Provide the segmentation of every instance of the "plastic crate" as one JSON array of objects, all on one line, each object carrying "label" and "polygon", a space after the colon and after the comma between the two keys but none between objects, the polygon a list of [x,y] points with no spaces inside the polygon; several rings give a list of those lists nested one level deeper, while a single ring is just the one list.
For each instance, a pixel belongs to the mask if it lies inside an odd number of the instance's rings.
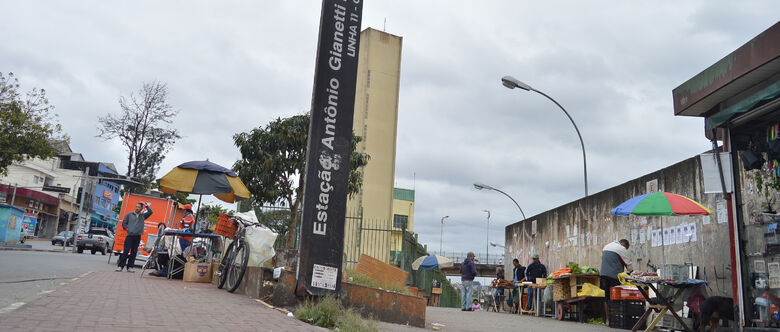
[{"label": "plastic crate", "polygon": [[642,315],[646,310],[644,301],[631,301],[627,300],[621,301],[608,301],[608,306],[610,314],[633,315]]},{"label": "plastic crate", "polygon": [[233,238],[237,229],[236,222],[229,216],[225,214],[220,214],[217,221],[214,231],[214,233],[224,236],[228,238]]},{"label": "plastic crate", "polygon": [[644,301],[645,299],[639,290],[635,288],[611,287],[610,290],[610,300],[627,300]]},{"label": "plastic crate", "polygon": [[[610,311],[609,318],[609,328],[626,329],[632,329],[634,325],[638,322],[642,315],[632,315],[614,314]],[[641,325],[637,328],[643,330],[646,328],[646,321],[643,321]]]}]

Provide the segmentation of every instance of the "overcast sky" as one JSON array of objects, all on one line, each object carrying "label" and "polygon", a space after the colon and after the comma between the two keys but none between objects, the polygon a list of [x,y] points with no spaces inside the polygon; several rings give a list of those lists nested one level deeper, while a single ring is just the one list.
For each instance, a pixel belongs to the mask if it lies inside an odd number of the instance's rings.
[{"label": "overcast sky", "polygon": [[[490,240],[503,243],[504,227],[520,219],[518,208],[502,194],[473,189],[475,180],[498,187],[514,197],[529,217],[583,197],[582,151],[573,126],[554,104],[539,94],[503,88],[499,78],[510,74],[558,100],[574,118],[585,141],[591,195],[703,152],[712,146],[703,136],[703,119],[673,116],[671,90],[777,22],[777,1],[472,1],[366,1],[364,6],[363,28],[371,27],[403,37],[397,144],[396,186],[416,189],[415,231],[423,244],[438,250],[441,216],[450,215],[444,230],[444,250],[485,252],[486,209],[491,210]],[[45,88],[75,149],[90,160],[113,162],[122,173],[126,171],[125,152],[119,143],[95,138],[98,117],[119,110],[117,99],[138,89],[144,81],[159,80],[168,84],[171,104],[181,111],[174,123],[184,135],[164,161],[158,177],[182,162],[207,159],[228,167],[241,156],[232,143],[232,134],[265,125],[269,120],[306,112],[310,108],[320,8],[320,1],[33,1],[0,1],[0,73],[15,72],[25,91],[33,87]]]}]

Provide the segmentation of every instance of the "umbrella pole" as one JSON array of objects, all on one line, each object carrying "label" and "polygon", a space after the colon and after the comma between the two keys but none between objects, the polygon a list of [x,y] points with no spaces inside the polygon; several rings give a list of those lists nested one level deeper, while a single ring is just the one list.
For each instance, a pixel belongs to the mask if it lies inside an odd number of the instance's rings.
[{"label": "umbrella pole", "polygon": [[661,224],[662,244],[662,267],[661,276],[665,278],[666,278],[666,273],[665,254],[664,234],[663,219],[663,217],[659,217],[661,218]]},{"label": "umbrella pole", "polygon": [[199,216],[200,209],[202,197],[202,193],[199,197],[197,209],[196,211],[197,211],[195,215],[195,219],[197,220]]}]

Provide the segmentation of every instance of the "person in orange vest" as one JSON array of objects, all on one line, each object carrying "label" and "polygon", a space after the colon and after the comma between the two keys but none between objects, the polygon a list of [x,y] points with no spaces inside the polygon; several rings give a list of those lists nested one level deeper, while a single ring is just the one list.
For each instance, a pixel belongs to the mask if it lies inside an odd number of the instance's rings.
[{"label": "person in orange vest", "polygon": [[[194,219],[192,208],[190,204],[184,205],[185,214],[180,221],[180,227],[182,231],[189,232],[195,232],[195,217]],[[180,239],[180,245],[182,254],[184,254],[187,248],[191,245],[193,238],[192,236],[181,236]]]}]

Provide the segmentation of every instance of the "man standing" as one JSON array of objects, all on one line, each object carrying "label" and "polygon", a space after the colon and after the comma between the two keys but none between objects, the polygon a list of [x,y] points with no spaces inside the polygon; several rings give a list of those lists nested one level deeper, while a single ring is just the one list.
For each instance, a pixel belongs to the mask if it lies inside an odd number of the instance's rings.
[{"label": "man standing", "polygon": [[[517,287],[517,285],[525,280],[525,275],[526,267],[522,266],[516,257],[513,261],[513,286]],[[512,291],[512,309],[513,313],[517,313],[519,306],[519,301],[520,297],[518,289],[519,288],[514,288]]]},{"label": "man standing", "polygon": [[[532,263],[527,266],[526,271],[526,276],[525,280],[532,282],[536,282],[536,278],[545,278],[547,275],[547,271],[545,266],[541,263],[539,258],[539,254],[533,254],[532,259]],[[526,306],[526,310],[531,310],[532,304],[534,300],[534,293],[535,289],[531,287],[528,287],[528,300]]]},{"label": "man standing", "polygon": [[[134,211],[127,214],[122,221],[122,227],[127,233],[124,243],[123,251],[118,262],[118,268],[114,271],[121,272],[124,267],[127,266],[127,272],[133,272],[134,264],[141,238],[141,235],[144,231],[144,222],[153,212],[150,206],[150,203],[137,203]],[[145,206],[146,212],[142,212]]]},{"label": "man standing", "polygon": [[461,300],[461,307],[462,311],[472,311],[472,293],[473,281],[477,274],[476,267],[474,261],[475,256],[473,252],[468,252],[467,257],[462,263],[460,272],[461,274],[461,283],[462,287]]},{"label": "man standing", "polygon": [[625,238],[617,242],[612,242],[603,247],[602,254],[602,260],[600,270],[600,286],[605,292],[605,297],[607,300],[604,304],[606,317],[605,322],[609,326],[609,308],[608,304],[610,296],[610,288],[621,285],[618,279],[618,274],[624,271],[624,268],[630,272],[631,261],[628,253],[629,243]]}]

